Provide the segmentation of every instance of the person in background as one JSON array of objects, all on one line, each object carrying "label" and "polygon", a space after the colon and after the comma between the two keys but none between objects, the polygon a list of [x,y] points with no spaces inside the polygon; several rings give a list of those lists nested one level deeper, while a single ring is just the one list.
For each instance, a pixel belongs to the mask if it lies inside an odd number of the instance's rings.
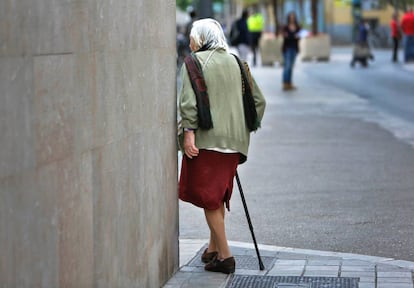
[{"label": "person in background", "polygon": [[230,41],[232,46],[236,46],[238,50],[239,56],[241,59],[246,61],[247,59],[248,54],[250,50],[249,48],[250,40],[250,35],[247,24],[247,20],[249,15],[247,8],[243,10],[241,18],[240,18],[233,23],[230,35]]},{"label": "person in background", "polygon": [[[202,123],[199,113],[203,105],[198,106],[196,96],[185,64],[182,70],[182,84],[179,99],[180,114],[184,137],[181,147],[183,154],[179,185],[179,198],[203,209],[210,232],[210,239],[208,247],[202,255],[201,261],[206,263],[204,270],[229,274],[235,271],[235,262],[228,245],[225,230],[225,205],[228,210],[233,187],[233,180],[236,173],[237,166],[247,159],[250,137],[250,131],[247,126],[243,104],[241,71],[238,63],[234,56],[229,54],[226,40],[221,25],[214,19],[202,19],[194,22],[190,35],[190,47],[200,64],[208,93],[207,101],[211,115],[211,127],[200,127]],[[251,78],[252,90],[259,128],[263,116],[266,102],[264,97],[253,78]]]},{"label": "person in background", "polygon": [[197,20],[197,15],[196,11],[192,9],[189,13],[190,19],[190,20],[187,24],[185,28],[185,37],[187,41],[187,54],[191,53],[190,46],[190,34],[192,27],[193,23]]},{"label": "person in background", "polygon": [[360,18],[360,22],[358,28],[358,39],[353,52],[353,56],[351,62],[351,67],[354,67],[356,62],[360,62],[363,67],[367,67],[368,65],[368,59],[373,60],[374,60],[374,56],[371,52],[368,42],[369,29],[370,29],[368,21]]},{"label": "person in background", "polygon": [[401,38],[400,27],[399,28],[398,18],[398,14],[396,13],[394,13],[392,17],[392,19],[390,25],[391,32],[391,36],[393,40],[393,52],[392,61],[394,62],[398,62],[398,52],[399,42]]},{"label": "person in background", "polygon": [[184,31],[183,27],[177,26],[176,42],[177,56],[177,68],[179,69],[181,66],[185,57],[188,55],[188,43],[186,37],[185,39]]},{"label": "person in background", "polygon": [[296,87],[292,83],[292,78],[293,68],[297,54],[299,53],[299,35],[301,28],[298,23],[296,15],[294,12],[290,12],[287,17],[286,25],[284,26],[282,31],[283,37],[282,51],[283,55],[283,89],[284,91],[296,89]]},{"label": "person in background", "polygon": [[410,62],[414,62],[414,14],[413,9],[411,6],[403,16],[401,22],[401,28],[405,36],[404,53],[404,59],[406,63]]},{"label": "person in background", "polygon": [[259,46],[259,42],[264,28],[264,18],[260,12],[258,6],[253,6],[254,13],[248,17],[247,23],[249,32],[250,32],[251,48],[253,55],[253,66],[256,66],[257,62],[257,51]]},{"label": "person in background", "polygon": [[359,35],[358,40],[360,45],[364,46],[368,46],[368,41],[369,25],[367,21],[366,20],[362,20],[359,26]]}]

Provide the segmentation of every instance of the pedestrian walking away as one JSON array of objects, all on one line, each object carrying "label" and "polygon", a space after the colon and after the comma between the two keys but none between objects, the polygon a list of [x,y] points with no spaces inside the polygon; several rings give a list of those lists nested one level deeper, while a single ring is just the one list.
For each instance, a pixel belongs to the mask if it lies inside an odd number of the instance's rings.
[{"label": "pedestrian walking away", "polygon": [[398,52],[399,42],[401,38],[401,33],[398,21],[398,14],[396,13],[394,13],[390,24],[391,34],[391,35],[393,42],[393,50],[392,61],[394,62],[398,62]]},{"label": "pedestrian walking away", "polygon": [[298,23],[296,15],[294,12],[290,12],[287,17],[286,25],[283,28],[283,42],[282,46],[283,62],[283,90],[292,90],[297,88],[292,84],[292,79],[293,69],[296,57],[299,52],[299,41],[300,37],[299,35],[301,28]]},{"label": "pedestrian walking away", "polygon": [[401,22],[401,28],[404,34],[404,60],[406,63],[410,62],[414,62],[414,14],[413,9],[411,6],[403,16]]},{"label": "pedestrian walking away", "polygon": [[259,11],[259,10],[258,6],[254,6],[253,9],[254,10],[253,14],[249,16],[248,21],[248,29],[250,33],[251,47],[251,48],[253,55],[253,66],[257,66],[257,54],[260,40],[264,26],[264,19],[262,15]]},{"label": "pedestrian walking away", "polygon": [[250,45],[250,35],[247,24],[247,21],[249,14],[247,9],[243,10],[241,18],[240,18],[233,23],[232,28],[230,34],[230,42],[232,46],[236,46],[241,59],[246,61],[248,54],[250,50],[249,43]]},{"label": "pedestrian walking away", "polygon": [[354,67],[356,62],[360,62],[363,67],[367,67],[368,65],[368,60],[374,60],[374,57],[369,46],[368,41],[369,28],[369,24],[366,20],[360,19],[360,21],[358,29],[358,37],[357,42],[354,47],[353,52],[351,63],[350,62],[351,67]]},{"label": "pedestrian walking away", "polygon": [[[193,53],[186,57],[182,70],[182,85],[179,97],[179,104],[183,137],[180,141],[180,147],[183,153],[179,186],[179,198],[203,209],[210,232],[209,244],[200,258],[205,264],[205,270],[229,274],[235,271],[236,264],[228,245],[225,229],[225,209],[230,210],[230,203],[233,187],[233,181],[238,165],[244,163],[247,159],[251,131],[257,130],[263,116],[266,103],[264,97],[254,79],[238,60],[233,55],[229,54],[225,36],[219,23],[212,19],[202,19],[193,23],[190,35],[190,46]],[[249,109],[245,107],[245,95],[252,97]],[[250,119],[252,108],[255,113],[254,122]],[[250,94],[245,92],[249,89]]]}]

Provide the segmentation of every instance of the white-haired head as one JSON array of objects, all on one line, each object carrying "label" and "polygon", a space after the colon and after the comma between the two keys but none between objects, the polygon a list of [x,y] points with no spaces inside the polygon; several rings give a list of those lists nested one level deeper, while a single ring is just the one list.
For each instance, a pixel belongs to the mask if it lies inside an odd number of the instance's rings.
[{"label": "white-haired head", "polygon": [[196,50],[203,48],[203,50],[220,49],[228,50],[228,47],[224,33],[221,26],[218,21],[210,18],[201,19],[194,22],[190,33],[190,37],[194,42]]}]

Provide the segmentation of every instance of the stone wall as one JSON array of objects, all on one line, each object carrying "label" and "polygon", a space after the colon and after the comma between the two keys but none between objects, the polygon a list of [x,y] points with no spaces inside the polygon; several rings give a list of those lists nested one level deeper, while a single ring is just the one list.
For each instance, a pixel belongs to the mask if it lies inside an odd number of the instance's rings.
[{"label": "stone wall", "polygon": [[120,1],[100,0],[0,0],[0,287],[160,287],[178,267],[178,232],[176,124],[175,70],[175,0],[124,0]]}]

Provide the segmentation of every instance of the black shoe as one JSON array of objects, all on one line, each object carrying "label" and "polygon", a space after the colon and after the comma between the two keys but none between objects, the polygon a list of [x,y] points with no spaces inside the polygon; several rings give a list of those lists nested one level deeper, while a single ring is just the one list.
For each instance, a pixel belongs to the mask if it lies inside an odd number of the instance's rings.
[{"label": "black shoe", "polygon": [[230,257],[222,260],[216,259],[205,265],[205,269],[206,271],[215,272],[220,272],[226,274],[230,274],[235,272],[235,261],[234,257]]},{"label": "black shoe", "polygon": [[215,252],[207,252],[208,250],[208,248],[206,248],[201,257],[201,261],[204,263],[208,263],[210,262],[217,257],[218,253],[219,252],[213,251]]}]

